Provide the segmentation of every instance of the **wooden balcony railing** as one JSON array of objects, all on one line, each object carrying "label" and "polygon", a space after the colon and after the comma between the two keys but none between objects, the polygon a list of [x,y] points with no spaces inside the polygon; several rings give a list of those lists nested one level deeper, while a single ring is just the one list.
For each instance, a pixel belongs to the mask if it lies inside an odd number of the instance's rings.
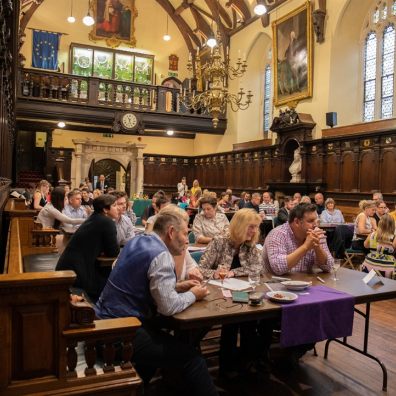
[{"label": "wooden balcony railing", "polygon": [[18,89],[18,97],[50,101],[101,107],[152,112],[195,115],[206,118],[210,118],[209,114],[203,114],[189,110],[179,103],[180,90],[163,86],[142,84],[92,77],[87,77],[29,69],[20,69]]}]

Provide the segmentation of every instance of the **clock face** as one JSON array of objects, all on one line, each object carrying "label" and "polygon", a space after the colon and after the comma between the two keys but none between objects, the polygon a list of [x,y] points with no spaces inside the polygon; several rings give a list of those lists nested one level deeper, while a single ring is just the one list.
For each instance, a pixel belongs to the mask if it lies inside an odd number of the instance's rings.
[{"label": "clock face", "polygon": [[131,129],[135,128],[138,122],[137,117],[132,113],[127,113],[122,116],[122,124],[124,128]]}]

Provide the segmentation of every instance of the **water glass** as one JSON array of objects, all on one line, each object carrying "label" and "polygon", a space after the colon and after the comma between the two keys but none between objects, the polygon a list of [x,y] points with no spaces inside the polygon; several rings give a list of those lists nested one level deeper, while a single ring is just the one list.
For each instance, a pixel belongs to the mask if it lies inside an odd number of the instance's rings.
[{"label": "water glass", "polygon": [[341,265],[342,261],[341,259],[334,259],[334,263],[332,268],[333,270],[334,277],[333,278],[334,281],[338,281],[340,279],[338,278],[337,277],[337,272]]},{"label": "water glass", "polygon": [[250,271],[248,275],[248,280],[249,282],[254,292],[257,286],[260,284],[260,271]]}]

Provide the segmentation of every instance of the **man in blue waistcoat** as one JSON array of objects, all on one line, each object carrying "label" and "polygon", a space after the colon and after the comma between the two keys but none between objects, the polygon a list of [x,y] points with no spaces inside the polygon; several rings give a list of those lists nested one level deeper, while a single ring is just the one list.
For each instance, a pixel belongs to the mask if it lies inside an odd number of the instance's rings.
[{"label": "man in blue waistcoat", "polygon": [[141,320],[142,326],[137,330],[134,342],[134,352],[133,359],[136,364],[136,369],[146,384],[158,368],[173,368],[180,369],[184,381],[193,395],[205,396],[218,395],[204,360],[192,346],[182,343],[156,325],[155,317],[157,313],[167,316],[171,316],[186,309],[196,301],[204,298],[208,292],[197,280],[190,280],[177,284],[173,257],[182,254],[188,242],[188,216],[185,212],[171,204],[159,213],[153,229],[153,233],[137,236],[128,242],[122,251],[95,308],[97,316],[101,318],[112,318],[134,316]]}]

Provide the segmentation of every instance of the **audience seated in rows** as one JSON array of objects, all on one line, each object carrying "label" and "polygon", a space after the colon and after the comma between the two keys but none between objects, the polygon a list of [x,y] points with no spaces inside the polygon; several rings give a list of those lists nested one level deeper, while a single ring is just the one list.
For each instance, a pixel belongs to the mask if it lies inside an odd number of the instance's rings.
[{"label": "audience seated in rows", "polygon": [[354,234],[352,240],[352,248],[356,250],[365,250],[364,246],[364,242],[367,236],[377,229],[376,221],[373,217],[375,212],[376,206],[374,201],[370,200],[368,201],[364,200],[359,203],[359,207],[361,211],[356,218],[354,225]]},{"label": "audience seated in rows", "polygon": [[197,243],[209,243],[215,236],[220,235],[228,231],[229,225],[229,221],[225,215],[217,211],[217,201],[215,198],[207,197],[200,200],[201,213],[197,214],[195,217],[192,230],[195,236]]},{"label": "audience seated in rows", "polygon": [[263,214],[263,218],[268,218],[272,219],[272,218],[276,217],[279,208],[279,204],[276,205],[271,198],[271,196],[269,192],[264,192],[262,196],[262,202],[259,206],[259,214]]},{"label": "audience seated in rows", "polygon": [[365,259],[362,265],[362,269],[364,269],[368,272],[372,269],[378,270],[387,277],[392,278],[395,272],[395,258],[394,253],[396,248],[395,227],[395,222],[389,214],[384,214],[381,218],[378,224],[378,228],[369,235],[364,242],[364,247],[370,250]]},{"label": "audience seated in rows", "polygon": [[101,318],[110,318],[134,316],[141,320],[142,326],[137,329],[134,339],[134,360],[138,373],[147,384],[158,368],[170,368],[179,370],[181,379],[191,395],[202,396],[219,395],[209,374],[205,361],[193,347],[178,340],[162,329],[164,325],[156,312],[164,316],[171,316],[184,310],[196,301],[204,298],[209,291],[197,281],[185,281],[185,289],[181,289],[183,282],[179,283],[179,293],[176,289],[177,278],[176,277],[173,256],[182,255],[188,241],[188,224],[185,212],[170,204],[160,212],[154,225],[153,233],[139,235],[129,241],[122,251],[95,308],[97,316]]},{"label": "audience seated in rows", "polygon": [[272,230],[266,238],[263,251],[263,256],[264,266],[267,272],[272,272],[278,275],[282,275],[291,272],[310,272],[315,265],[327,272],[330,271],[334,262],[327,245],[325,236],[325,232],[317,227],[318,221],[318,215],[316,211],[316,205],[310,204],[298,204],[290,212],[288,222]]},{"label": "audience seated in rows", "polygon": [[338,209],[335,208],[335,202],[333,198],[327,198],[325,202],[325,208],[320,215],[320,221],[323,223],[345,223],[344,218],[342,212]]},{"label": "audience seated in rows", "polygon": [[60,224],[67,225],[77,225],[83,223],[85,220],[85,218],[72,218],[65,215],[61,213],[64,207],[64,187],[55,187],[50,194],[50,202],[46,203],[44,207],[40,211],[37,217],[37,221],[42,224],[44,228],[59,228]]},{"label": "audience seated in rows", "polygon": [[74,287],[82,289],[93,302],[97,300],[107,280],[109,269],[101,267],[97,259],[99,256],[104,255],[108,257],[116,257],[119,252],[119,246],[117,242],[117,232],[114,220],[119,216],[119,210],[117,206],[116,197],[105,193],[93,201],[94,212],[89,217],[78,229],[71,238],[57,263],[56,270],[60,271],[65,270],[73,270],[77,275]]},{"label": "audience seated in rows", "polygon": [[126,215],[127,207],[127,196],[126,192],[122,191],[114,191],[109,194],[116,198],[116,203],[118,210],[118,214],[115,220],[114,218],[117,232],[117,242],[120,247],[123,246],[131,239],[135,236],[134,227],[130,218]]}]

